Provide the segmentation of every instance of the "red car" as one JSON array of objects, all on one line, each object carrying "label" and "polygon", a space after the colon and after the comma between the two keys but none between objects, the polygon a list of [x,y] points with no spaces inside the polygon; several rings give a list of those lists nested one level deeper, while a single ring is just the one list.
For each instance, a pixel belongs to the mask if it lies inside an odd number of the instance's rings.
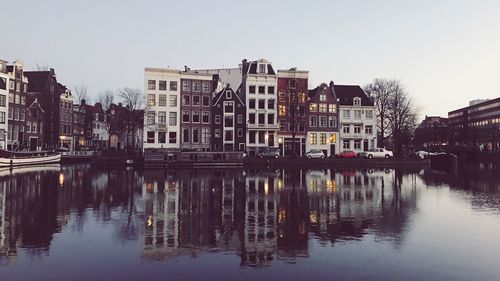
[{"label": "red car", "polygon": [[344,151],[338,154],[336,154],[336,157],[339,158],[356,158],[357,156],[356,152],[352,151]]}]

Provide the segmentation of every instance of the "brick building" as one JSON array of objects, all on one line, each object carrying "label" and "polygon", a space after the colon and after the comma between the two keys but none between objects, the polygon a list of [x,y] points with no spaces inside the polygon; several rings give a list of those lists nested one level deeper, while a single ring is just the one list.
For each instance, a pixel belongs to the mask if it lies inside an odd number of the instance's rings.
[{"label": "brick building", "polygon": [[9,150],[24,149],[27,145],[27,140],[25,136],[25,128],[26,122],[25,113],[28,88],[28,79],[23,69],[23,64],[20,60],[16,60],[13,64],[7,66],[7,72],[10,78],[9,85],[8,130],[8,142],[7,147]]}]

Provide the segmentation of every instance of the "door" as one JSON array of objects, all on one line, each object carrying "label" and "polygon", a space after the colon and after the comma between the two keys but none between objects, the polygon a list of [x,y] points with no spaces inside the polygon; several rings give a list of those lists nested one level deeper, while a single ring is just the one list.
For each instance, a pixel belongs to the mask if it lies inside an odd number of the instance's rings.
[{"label": "door", "polygon": [[37,138],[30,138],[30,148],[28,148],[32,151],[33,151],[37,150],[37,146],[38,140]]},{"label": "door", "polygon": [[336,152],[335,148],[335,144],[331,143],[333,144],[330,144],[330,156],[334,156]]},{"label": "door", "polygon": [[367,151],[369,149],[368,146],[368,141],[366,138],[363,142],[363,151]]}]

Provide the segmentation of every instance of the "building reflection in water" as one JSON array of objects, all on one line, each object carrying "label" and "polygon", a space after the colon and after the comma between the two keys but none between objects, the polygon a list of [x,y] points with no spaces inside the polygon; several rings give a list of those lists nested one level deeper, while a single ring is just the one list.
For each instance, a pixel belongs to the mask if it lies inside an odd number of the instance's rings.
[{"label": "building reflection in water", "polygon": [[0,171],[0,261],[7,261],[16,256],[20,248],[32,255],[48,254],[54,233],[68,230],[82,232],[90,219],[105,226],[113,233],[116,240],[140,242],[141,255],[144,259],[168,260],[178,256],[196,257],[208,252],[226,252],[239,257],[241,266],[256,267],[270,266],[275,261],[295,263],[310,256],[308,245],[312,238],[324,246],[358,240],[367,235],[373,235],[376,239],[392,241],[397,245],[403,242],[408,219],[416,210],[417,190],[414,183],[415,174],[391,170],[165,170],[141,172],[132,170],[95,170],[87,166],[56,166],[49,166]]}]

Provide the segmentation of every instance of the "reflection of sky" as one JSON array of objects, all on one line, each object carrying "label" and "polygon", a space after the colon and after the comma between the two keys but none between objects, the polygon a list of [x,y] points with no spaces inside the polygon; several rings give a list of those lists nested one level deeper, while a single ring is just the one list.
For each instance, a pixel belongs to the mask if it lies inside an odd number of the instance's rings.
[{"label": "reflection of sky", "polygon": [[[147,259],[143,255],[143,235],[149,217],[144,208],[147,200],[164,198],[153,193],[145,196],[136,190],[131,206],[128,196],[118,196],[126,190],[125,185],[117,185],[121,174],[91,177],[99,180],[101,187],[103,178],[111,180],[107,187],[94,190],[95,194],[78,195],[65,192],[64,188],[58,188],[59,198],[73,199],[70,210],[59,210],[67,214],[60,231],[54,234],[48,251],[37,257],[29,249],[19,248],[17,257],[0,266],[1,280],[38,280],[42,277],[53,280],[94,280],[96,276],[103,280],[121,280],[154,279],[167,276],[176,280],[213,280],[217,278],[224,280],[248,280],[263,279],[292,280],[331,279],[333,275],[338,279],[367,280],[493,280],[500,274],[495,263],[500,257],[500,215],[488,206],[484,209],[473,202],[486,194],[451,188],[447,185],[427,187],[421,177],[403,174],[400,189],[393,189],[394,171],[380,172],[351,171],[347,173],[327,171],[323,173],[303,174],[307,186],[313,178],[325,183],[314,190],[291,190],[286,182],[290,178],[277,174],[256,175],[249,173],[250,178],[274,179],[276,189],[280,178],[285,181],[276,199],[278,208],[286,211],[287,219],[275,226],[283,227],[286,240],[279,240],[273,260],[265,267],[254,269],[241,265],[238,234],[241,229],[237,224],[238,195],[237,188],[245,188],[236,184],[226,195],[234,199],[231,219],[217,221],[215,210],[210,230],[218,232],[219,239],[226,237],[222,229],[230,229],[234,235],[227,236],[231,241],[229,246],[219,242],[198,245],[195,249],[182,244],[177,255],[164,260]],[[339,207],[340,216],[333,216],[325,236],[312,232],[310,217],[313,205],[293,205],[293,202],[310,202],[314,198],[329,198],[343,206],[362,206],[362,211],[343,216],[343,210]],[[335,196],[344,192],[378,190],[377,200],[364,203],[354,200],[350,201]],[[300,243],[299,226],[305,220],[309,228],[305,245],[286,251],[286,241]],[[341,222],[355,225],[356,239],[349,239],[347,230],[335,228]],[[299,259],[279,258],[280,253],[301,255]],[[84,209],[76,210],[78,200],[88,200]],[[190,179],[177,174],[176,179],[189,183]],[[204,173],[189,176],[200,180]],[[335,180],[334,193],[328,180]],[[184,216],[192,222],[197,223],[193,216]],[[384,181],[384,192],[380,191],[382,177]],[[220,194],[215,187],[208,193]],[[72,176],[66,175],[65,182],[71,181]],[[353,177],[345,183],[346,175]],[[232,177],[229,171],[224,179]],[[76,188],[76,193],[86,190]],[[179,194],[183,191],[178,184]],[[316,206],[316,210],[326,210]],[[143,177],[148,180],[148,173]]]}]

